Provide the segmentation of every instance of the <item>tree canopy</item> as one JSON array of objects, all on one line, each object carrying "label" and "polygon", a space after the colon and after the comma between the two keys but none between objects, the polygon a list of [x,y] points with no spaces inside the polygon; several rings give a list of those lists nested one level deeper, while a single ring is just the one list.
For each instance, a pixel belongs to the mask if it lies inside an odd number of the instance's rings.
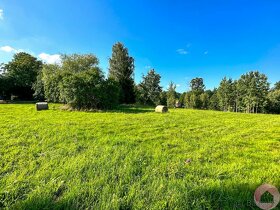
[{"label": "tree canopy", "polygon": [[42,68],[42,62],[36,58],[24,52],[20,52],[15,54],[12,60],[3,66],[3,69],[5,77],[6,84],[8,87],[7,91],[9,96],[11,94],[16,96],[20,99],[29,100],[27,99],[32,99],[34,91],[33,91],[32,87],[33,85],[36,81],[37,76],[41,70]]},{"label": "tree canopy", "polygon": [[156,73],[154,69],[148,71],[147,76],[143,75],[142,80],[138,86],[138,100],[140,103],[154,105],[158,105],[160,102],[160,96],[162,89],[162,88],[160,85],[160,81],[161,77],[160,75]]}]

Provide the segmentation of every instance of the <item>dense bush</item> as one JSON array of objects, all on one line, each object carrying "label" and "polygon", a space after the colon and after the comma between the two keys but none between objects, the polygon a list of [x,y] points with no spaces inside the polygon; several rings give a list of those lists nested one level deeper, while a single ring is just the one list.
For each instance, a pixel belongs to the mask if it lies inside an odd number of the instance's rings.
[{"label": "dense bush", "polygon": [[60,88],[60,83],[62,79],[61,67],[57,65],[50,64],[48,65],[44,65],[42,72],[43,75],[42,78],[44,89],[45,98],[49,101],[54,102],[61,102],[60,97],[60,91],[59,86]]},{"label": "dense bush", "polygon": [[77,55],[76,54],[67,56],[65,54],[62,58],[62,65],[45,65],[43,69],[43,75],[42,79],[44,86],[45,97],[48,101],[65,103],[75,109],[107,109],[112,108],[118,104],[119,94],[119,87],[117,83],[111,79],[106,80],[103,73],[98,66],[98,61],[96,57],[90,54],[82,55]]}]

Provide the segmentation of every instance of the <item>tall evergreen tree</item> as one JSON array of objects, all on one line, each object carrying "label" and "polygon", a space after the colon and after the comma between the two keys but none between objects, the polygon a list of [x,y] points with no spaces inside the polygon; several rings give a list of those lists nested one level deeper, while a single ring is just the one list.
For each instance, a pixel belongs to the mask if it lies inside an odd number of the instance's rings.
[{"label": "tall evergreen tree", "polygon": [[176,85],[172,82],[170,82],[167,92],[167,106],[173,108],[175,106],[176,100]]},{"label": "tall evergreen tree", "polygon": [[129,56],[128,49],[124,47],[125,46],[121,43],[119,42],[114,45],[113,44],[112,52],[112,56],[109,60],[109,78],[110,78],[118,82],[120,86],[121,90],[120,95],[120,102],[123,103],[134,103],[135,101],[134,80],[134,60],[133,58]]},{"label": "tall evergreen tree", "polygon": [[156,105],[160,103],[160,94],[162,90],[162,88],[160,85],[160,81],[161,77],[160,75],[156,73],[154,69],[153,69],[149,71],[145,77],[143,74],[143,80],[138,86],[138,90],[139,94],[138,99],[141,103],[145,104],[149,104]]}]

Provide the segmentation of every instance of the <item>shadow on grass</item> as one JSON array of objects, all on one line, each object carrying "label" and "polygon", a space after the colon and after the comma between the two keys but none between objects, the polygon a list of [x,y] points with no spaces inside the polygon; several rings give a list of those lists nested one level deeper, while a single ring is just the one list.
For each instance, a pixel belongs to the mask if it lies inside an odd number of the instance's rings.
[{"label": "shadow on grass", "polygon": [[16,101],[4,100],[0,100],[0,104],[34,104],[38,101]]},{"label": "shadow on grass", "polygon": [[[134,104],[128,105],[121,105],[115,108],[106,110],[95,110],[97,109],[89,110],[70,110],[69,107],[65,106],[65,104],[55,103],[49,103],[50,107],[50,109],[56,109],[68,111],[75,111],[95,112],[100,112],[119,113],[136,113],[134,114],[141,113],[154,112],[154,107],[149,106],[133,105]],[[0,99],[0,104],[29,104],[36,105],[34,104],[38,101],[1,101]]]},{"label": "shadow on grass", "polygon": [[[29,210],[34,209],[99,209],[106,204],[107,207],[113,209],[150,209],[161,206],[157,209],[211,209],[215,210],[234,209],[259,209],[254,202],[253,195],[257,186],[241,185],[236,186],[230,186],[218,188],[205,187],[204,189],[189,189],[183,190],[180,186],[177,190],[177,199],[172,201],[168,199],[170,191],[165,191],[158,195],[157,193],[147,194],[147,197],[142,197],[141,192],[138,194],[134,194],[132,197],[128,198],[127,194],[129,190],[123,193],[118,194],[118,204],[114,203],[110,200],[111,195],[107,194],[106,196],[109,200],[105,201],[103,192],[101,191],[93,193],[86,190],[76,195],[72,195],[71,197],[61,197],[57,200],[55,200],[51,197],[36,196],[29,199],[23,200],[13,206],[13,209],[24,209]],[[144,202],[146,206],[138,206],[140,200],[148,200],[149,202]],[[140,190],[145,192],[145,186]],[[174,191],[174,187],[172,187]]]},{"label": "shadow on grass", "polygon": [[133,104],[128,104],[130,105],[120,105],[117,107],[110,110],[104,110],[104,112],[115,113],[129,113],[127,114],[135,113],[133,114],[141,113],[145,113],[154,112],[154,107],[150,106],[137,105]]}]

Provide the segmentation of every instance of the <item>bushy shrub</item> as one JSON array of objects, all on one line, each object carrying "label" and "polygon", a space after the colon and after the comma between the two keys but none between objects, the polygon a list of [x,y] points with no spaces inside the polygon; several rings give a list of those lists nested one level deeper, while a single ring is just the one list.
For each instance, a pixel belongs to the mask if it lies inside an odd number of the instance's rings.
[{"label": "bushy shrub", "polygon": [[44,88],[45,96],[48,101],[67,103],[71,108],[78,109],[109,109],[115,107],[119,102],[119,84],[111,79],[105,79],[104,75],[98,66],[98,59],[94,55],[88,54],[90,55],[78,55],[62,56],[62,65],[45,65],[43,69],[43,75],[42,80],[44,84]]},{"label": "bushy shrub", "polygon": [[101,98],[101,87],[102,89],[103,76],[99,70],[100,69],[93,69],[80,72],[73,72],[63,73],[62,80],[59,87],[60,91],[60,100],[65,102],[75,109],[86,109],[99,108],[101,103],[102,103]]}]

